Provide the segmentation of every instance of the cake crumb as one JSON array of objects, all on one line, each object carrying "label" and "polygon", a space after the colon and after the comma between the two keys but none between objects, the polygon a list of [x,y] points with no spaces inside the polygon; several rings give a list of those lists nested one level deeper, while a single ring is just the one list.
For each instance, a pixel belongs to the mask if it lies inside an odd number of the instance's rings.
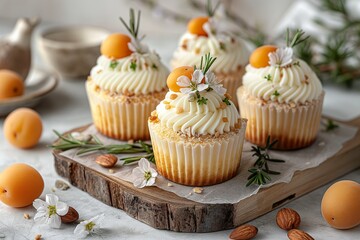
[{"label": "cake crumb", "polygon": [[179,114],[183,113],[184,111],[185,110],[181,107],[177,107],[176,109],[176,113]]},{"label": "cake crumb", "polygon": [[56,189],[54,187],[50,190],[55,193],[56,191]]},{"label": "cake crumb", "polygon": [[221,108],[219,109],[225,109],[227,105],[225,104],[227,103],[221,102],[219,107]]},{"label": "cake crumb", "polygon": [[37,234],[34,239],[34,240],[38,240],[42,239],[42,235],[41,234]]},{"label": "cake crumb", "polygon": [[23,216],[25,220],[26,219],[29,220],[30,219],[30,215],[26,213],[25,212]]},{"label": "cake crumb", "polygon": [[216,131],[215,133],[215,137],[219,137],[220,135],[220,133]]},{"label": "cake crumb", "polygon": [[170,97],[171,100],[175,100],[178,96],[177,94],[171,94]]},{"label": "cake crumb", "polygon": [[170,183],[167,183],[168,188],[169,187],[172,187],[173,185],[173,184],[169,182]]},{"label": "cake crumb", "polygon": [[129,139],[131,140],[128,140],[128,144],[134,144],[134,140],[133,139]]},{"label": "cake crumb", "polygon": [[158,116],[157,111],[155,110],[151,112],[151,116]]},{"label": "cake crumb", "polygon": [[193,192],[198,194],[202,194],[202,193],[204,189],[199,187],[195,187],[194,189],[193,187]]},{"label": "cake crumb", "polygon": [[235,123],[234,125],[235,129],[240,129],[241,127],[242,126],[238,123]]},{"label": "cake crumb", "polygon": [[222,118],[223,122],[228,122],[228,118],[226,117],[224,117]]},{"label": "cake crumb", "polygon": [[323,141],[319,143],[318,146],[325,146],[325,141],[324,143]]},{"label": "cake crumb", "polygon": [[224,94],[225,98],[226,98],[230,100],[233,98],[227,93]]},{"label": "cake crumb", "polygon": [[107,170],[109,171],[109,173],[113,174],[115,171],[112,169]]},{"label": "cake crumb", "polygon": [[55,187],[58,189],[65,191],[69,189],[70,187],[67,183],[61,180],[56,180],[55,183]]}]

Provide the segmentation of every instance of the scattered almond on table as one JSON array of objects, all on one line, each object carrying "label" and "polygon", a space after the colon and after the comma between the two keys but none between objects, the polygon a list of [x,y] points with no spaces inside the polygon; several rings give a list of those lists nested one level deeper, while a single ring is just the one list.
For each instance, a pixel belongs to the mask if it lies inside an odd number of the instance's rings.
[{"label": "scattered almond on table", "polygon": [[62,216],[59,217],[61,217],[61,221],[64,223],[72,223],[78,220],[79,219],[79,215],[77,211],[72,207],[69,207],[68,213],[66,215]]},{"label": "scattered almond on table", "polygon": [[314,240],[314,238],[307,233],[301,230],[297,229],[293,229],[289,231],[287,235],[290,240]]},{"label": "scattered almond on table", "polygon": [[106,168],[110,168],[114,166],[117,163],[118,159],[116,155],[112,154],[105,154],[97,156],[95,162],[101,166]]},{"label": "scattered almond on table", "polygon": [[253,238],[257,235],[258,230],[255,226],[246,224],[248,225],[243,225],[236,228],[230,233],[229,238],[231,240],[249,240]]},{"label": "scattered almond on table", "polygon": [[282,229],[287,230],[289,230],[300,227],[299,226],[301,221],[300,215],[294,210],[290,208],[283,208],[279,210],[276,216],[276,222],[278,226]]},{"label": "scattered almond on table", "polygon": [[38,240],[42,239],[42,235],[39,234],[35,236],[34,240]]},{"label": "scattered almond on table", "polygon": [[64,191],[70,188],[70,186],[65,182],[61,180],[56,180],[55,182],[55,186],[56,188]]},{"label": "scattered almond on table", "polygon": [[199,187],[195,187],[194,189],[193,187],[193,192],[199,194],[201,194],[202,193],[204,189]]},{"label": "scattered almond on table", "polygon": [[30,219],[30,215],[26,213],[25,212],[23,216],[25,220],[26,219],[29,220]]}]

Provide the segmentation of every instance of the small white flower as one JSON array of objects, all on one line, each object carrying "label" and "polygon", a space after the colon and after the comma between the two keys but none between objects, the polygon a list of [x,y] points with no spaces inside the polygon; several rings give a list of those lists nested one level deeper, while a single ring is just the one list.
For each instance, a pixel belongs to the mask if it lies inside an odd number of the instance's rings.
[{"label": "small white flower", "polygon": [[36,215],[34,216],[34,220],[43,224],[47,224],[52,228],[60,228],[61,224],[61,220],[60,216],[65,216],[68,212],[69,206],[65,203],[64,202],[60,202],[58,197],[55,195],[51,194],[47,194],[46,197],[46,202],[40,199],[38,199],[34,200],[33,205],[34,207],[37,211]]},{"label": "small white flower", "polygon": [[291,64],[292,60],[293,53],[293,49],[289,47],[284,47],[286,48],[279,48],[275,51],[277,52],[272,52],[268,54],[269,58],[269,64],[272,66],[279,67],[283,67],[288,65]]},{"label": "small white flower", "polygon": [[95,233],[102,227],[102,223],[104,218],[104,214],[100,214],[102,215],[98,215],[88,220],[87,220],[80,222],[81,223],[77,225],[74,231],[74,234],[77,235],[78,238],[85,238],[91,233]]},{"label": "small white flower", "polygon": [[72,135],[70,136],[76,140],[81,141],[89,141],[91,139],[91,135],[85,134],[78,132],[73,132],[69,135]]},{"label": "small white flower", "polygon": [[213,18],[209,18],[209,20],[205,23],[202,25],[203,29],[207,34],[209,36],[214,36],[220,33],[222,29],[221,28],[219,22],[217,21]]},{"label": "small white flower", "polygon": [[180,90],[182,93],[186,94],[195,93],[196,91],[201,92],[205,90],[209,87],[208,84],[203,83],[204,74],[203,73],[201,70],[198,69],[194,71],[192,75],[192,79],[190,79],[186,76],[182,76],[178,77],[177,81],[177,85],[181,87]]},{"label": "small white flower", "polygon": [[152,186],[155,182],[156,178],[158,174],[156,170],[151,167],[149,162],[147,159],[143,158],[141,158],[138,164],[139,166],[133,169],[132,173],[136,178],[133,183],[135,187],[140,188],[142,188],[146,186]]},{"label": "small white flower", "polygon": [[142,38],[140,39],[134,39],[133,36],[131,42],[128,43],[128,47],[132,52],[136,52],[141,54],[148,53],[149,51],[149,49],[147,45],[141,43]]},{"label": "small white flower", "polygon": [[224,95],[226,92],[227,91],[223,86],[218,80],[216,76],[213,72],[207,72],[205,75],[205,81],[208,85],[211,88],[215,91],[220,95]]}]

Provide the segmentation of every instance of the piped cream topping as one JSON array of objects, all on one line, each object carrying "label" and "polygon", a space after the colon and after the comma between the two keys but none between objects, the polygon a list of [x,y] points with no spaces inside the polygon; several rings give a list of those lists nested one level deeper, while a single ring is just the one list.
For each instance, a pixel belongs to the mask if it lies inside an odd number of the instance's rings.
[{"label": "piped cream topping", "polygon": [[292,63],[289,66],[283,67],[270,66],[262,68],[258,68],[252,67],[249,63],[246,67],[246,72],[243,78],[243,84],[246,91],[251,95],[260,99],[275,101],[282,103],[288,103],[292,102],[297,103],[304,103],[318,98],[322,93],[322,84],[312,69],[308,65],[307,63],[299,59],[294,59]]},{"label": "piped cream topping", "polygon": [[222,134],[240,127],[239,119],[240,117],[235,105],[230,101],[231,105],[226,105],[223,101],[223,97],[214,91],[205,92],[201,92],[200,95],[208,99],[206,104],[199,104],[195,101],[189,101],[189,95],[178,92],[169,91],[166,95],[165,99],[157,106],[156,111],[161,124],[165,127],[172,129],[176,132],[180,132],[189,136],[214,135],[217,133]]},{"label": "piped cream topping", "polygon": [[237,70],[239,66],[243,66],[247,62],[248,56],[248,52],[242,42],[234,37],[222,35],[221,39],[213,35],[207,37],[203,36],[199,36],[186,32],[181,38],[177,49],[174,53],[173,57],[172,62],[173,67],[186,66],[199,66],[201,57],[205,54],[209,53],[213,56],[218,58],[212,67],[212,71],[217,72],[225,72],[223,73],[233,72]]},{"label": "piped cream topping", "polygon": [[113,60],[105,56],[100,56],[97,61],[97,65],[92,69],[90,74],[92,80],[96,84],[103,90],[108,90],[111,92],[122,94],[148,94],[154,92],[160,92],[166,88],[166,80],[169,73],[168,69],[162,64],[158,55],[153,52],[142,54],[134,53],[130,56],[115,60]]}]

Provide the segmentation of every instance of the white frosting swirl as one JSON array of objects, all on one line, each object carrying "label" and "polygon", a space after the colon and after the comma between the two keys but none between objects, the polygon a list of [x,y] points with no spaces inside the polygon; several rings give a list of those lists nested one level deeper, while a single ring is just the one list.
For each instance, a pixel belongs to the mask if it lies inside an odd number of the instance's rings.
[{"label": "white frosting swirl", "polygon": [[211,56],[217,57],[217,59],[210,69],[215,72],[220,72],[227,73],[231,72],[236,71],[239,65],[243,65],[247,62],[248,58],[248,52],[244,46],[242,42],[234,37],[226,36],[222,35],[222,38],[218,38],[212,35],[208,37],[203,36],[199,36],[187,32],[180,38],[178,49],[174,53],[173,57],[172,62],[173,67],[188,66],[199,66],[200,62],[201,56],[210,52]]},{"label": "white frosting swirl", "polygon": [[185,134],[192,136],[206,135],[208,134],[213,135],[217,132],[220,134],[231,131],[231,128],[235,127],[240,117],[236,108],[231,101],[231,105],[226,105],[223,101],[223,97],[214,91],[206,92],[201,92],[200,95],[208,99],[206,104],[199,105],[196,101],[190,102],[189,99],[189,95],[178,92],[169,91],[166,96],[164,101],[159,104],[156,109],[161,124],[166,127],[172,129],[176,132],[180,131]]},{"label": "white frosting swirl", "polygon": [[256,68],[248,64],[246,67],[246,72],[243,78],[243,84],[246,91],[251,95],[258,98],[266,100],[276,101],[280,103],[288,103],[292,102],[297,103],[304,103],[318,98],[322,93],[322,84],[314,72],[308,65],[307,63],[299,59],[294,59],[292,65],[285,67],[280,67],[270,66],[262,68]]},{"label": "white frosting swirl", "polygon": [[91,70],[91,77],[95,84],[96,84],[103,90],[108,90],[112,92],[119,93],[147,94],[162,91],[166,86],[166,80],[169,73],[168,69],[162,64],[157,54],[152,52],[152,53],[141,54],[135,53],[131,54],[130,56],[115,60],[113,60],[105,56],[100,56],[97,61],[97,65]]}]

